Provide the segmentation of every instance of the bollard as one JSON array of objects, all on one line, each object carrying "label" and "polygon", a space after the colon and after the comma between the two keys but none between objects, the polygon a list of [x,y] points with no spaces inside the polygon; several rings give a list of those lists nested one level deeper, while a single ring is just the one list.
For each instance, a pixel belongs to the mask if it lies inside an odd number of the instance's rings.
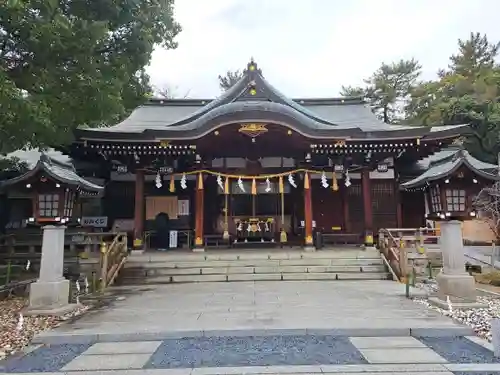
[{"label": "bollard", "polygon": [[493,318],[491,321],[491,327],[492,341],[494,352],[494,356],[498,358],[500,358],[500,319],[498,318]]},{"label": "bollard", "polygon": [[410,275],[411,274],[407,275],[405,282],[405,294],[406,298],[410,298]]},{"label": "bollard", "polygon": [[6,277],[5,284],[9,284],[11,280],[11,270],[12,264],[10,260],[9,259],[7,266]]},{"label": "bollard", "polygon": [[432,265],[430,261],[428,261],[428,271],[429,279],[432,279],[433,278],[433,274]]}]

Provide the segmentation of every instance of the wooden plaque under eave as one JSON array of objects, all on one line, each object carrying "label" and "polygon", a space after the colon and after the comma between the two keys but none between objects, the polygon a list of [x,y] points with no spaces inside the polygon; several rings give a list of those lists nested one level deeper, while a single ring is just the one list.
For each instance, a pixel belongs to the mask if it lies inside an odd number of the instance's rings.
[{"label": "wooden plaque under eave", "polygon": [[146,220],[154,220],[159,213],[163,212],[167,214],[170,219],[178,219],[178,196],[151,196],[146,198],[146,213],[145,211]]}]

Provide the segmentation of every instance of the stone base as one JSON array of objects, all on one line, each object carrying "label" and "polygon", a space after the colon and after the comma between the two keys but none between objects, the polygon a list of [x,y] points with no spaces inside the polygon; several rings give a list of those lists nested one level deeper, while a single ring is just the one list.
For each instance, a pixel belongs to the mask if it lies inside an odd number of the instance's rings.
[{"label": "stone base", "polygon": [[447,301],[448,296],[451,302],[464,303],[476,303],[477,299],[477,294],[475,280],[473,277],[467,274],[445,274],[442,272],[436,276],[438,287],[437,297],[442,301]]},{"label": "stone base", "polygon": [[[467,309],[484,308],[488,305],[475,301],[475,302],[466,301],[468,302],[456,300],[451,302],[452,309]],[[435,306],[445,310],[449,310],[449,306],[447,300],[443,300],[437,297],[431,297],[427,299],[431,304]],[[450,299],[451,300],[451,296]]]},{"label": "stone base", "polygon": [[373,245],[369,245],[371,246],[364,245],[363,250],[369,250],[373,251],[377,250],[375,246]]},{"label": "stone base", "polygon": [[202,247],[195,247],[191,250],[194,252],[203,252],[206,250]]},{"label": "stone base", "polygon": [[53,307],[49,308],[34,308],[28,307],[23,311],[23,315],[26,316],[49,315],[47,316],[62,316],[72,312],[82,306],[81,304],[68,304],[64,306]]},{"label": "stone base", "polygon": [[69,303],[69,295],[70,281],[62,278],[57,281],[50,281],[50,282],[38,280],[30,285],[29,302],[29,310],[43,311],[56,310],[67,307]]},{"label": "stone base", "polygon": [[144,253],[146,251],[143,249],[134,249],[136,250],[131,250],[130,253],[132,255],[139,255]]},{"label": "stone base", "polygon": [[315,246],[311,245],[308,245],[304,246],[304,251],[307,252],[315,252],[316,250]]}]

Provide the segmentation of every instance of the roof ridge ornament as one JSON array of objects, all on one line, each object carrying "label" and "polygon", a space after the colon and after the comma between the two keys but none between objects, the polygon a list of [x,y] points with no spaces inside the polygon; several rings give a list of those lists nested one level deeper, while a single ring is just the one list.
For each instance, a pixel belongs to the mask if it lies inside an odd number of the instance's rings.
[{"label": "roof ridge ornament", "polygon": [[[253,57],[251,57],[250,61],[247,65],[247,69],[243,72],[249,75],[251,77],[255,75],[255,73],[262,75],[262,72],[259,68],[258,70],[258,66]],[[252,78],[249,79],[252,80]]]}]

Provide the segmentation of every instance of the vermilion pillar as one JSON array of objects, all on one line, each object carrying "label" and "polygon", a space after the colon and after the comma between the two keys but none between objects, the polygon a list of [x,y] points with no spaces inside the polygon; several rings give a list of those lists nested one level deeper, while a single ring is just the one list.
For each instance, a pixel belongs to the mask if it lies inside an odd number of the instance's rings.
[{"label": "vermilion pillar", "polygon": [[134,247],[142,247],[143,236],[144,214],[144,170],[137,170],[135,174],[135,201],[134,224]]},{"label": "vermilion pillar", "polygon": [[194,251],[204,251],[203,245],[204,217],[204,197],[203,180],[203,176],[201,172],[197,176],[196,186],[195,201],[195,232]]},{"label": "vermilion pillar", "polygon": [[369,246],[373,246],[373,218],[372,205],[371,188],[369,172],[369,168],[363,168],[361,174],[362,194],[364,210],[365,223],[365,245]]},{"label": "vermilion pillar", "polygon": [[313,239],[313,221],[312,202],[311,183],[309,174],[306,172],[304,176],[304,218],[305,240],[305,250],[314,250]]}]

